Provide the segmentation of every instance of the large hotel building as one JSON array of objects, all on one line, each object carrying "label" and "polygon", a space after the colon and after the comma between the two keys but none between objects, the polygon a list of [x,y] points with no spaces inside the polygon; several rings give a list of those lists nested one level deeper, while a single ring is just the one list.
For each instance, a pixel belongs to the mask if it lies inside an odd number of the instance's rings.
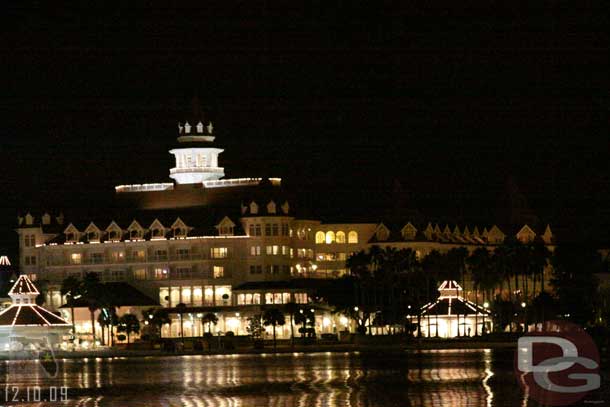
[{"label": "large hotel building", "polygon": [[[88,272],[98,273],[101,281],[126,286],[157,304],[175,311],[179,303],[186,306],[184,336],[199,336],[204,327],[196,320],[206,313],[214,311],[220,319],[214,331],[246,334],[246,318],[261,312],[261,308],[294,302],[315,310],[317,331],[321,333],[346,330],[348,319],[331,314],[323,304],[313,303],[309,295],[319,279],[336,278],[346,273],[346,260],[351,254],[375,245],[412,248],[420,258],[433,250],[444,251],[454,247],[473,248],[500,244],[509,232],[522,240],[537,238],[552,246],[554,238],[549,225],[522,224],[509,230],[499,225],[450,225],[405,218],[401,223],[372,219],[365,223],[327,223],[299,216],[298,205],[282,188],[280,178],[254,178],[224,179],[224,169],[220,166],[219,157],[223,150],[214,146],[215,135],[213,125],[196,117],[179,124],[176,148],[169,151],[175,158],[175,166],[169,170],[172,182],[149,184],[121,185],[116,187],[117,209],[99,218],[72,218],[61,213],[23,212],[18,221],[21,272],[45,287],[47,308],[58,310],[65,302],[58,289],[67,276],[81,277]],[[89,312],[82,312],[76,316],[76,332],[90,332]],[[174,322],[164,328],[164,336],[179,335],[178,317],[174,314]],[[137,312],[141,310],[127,300],[118,312]],[[289,326],[283,326],[279,336],[289,335]],[[69,312],[63,309],[64,316],[69,319]]]}]

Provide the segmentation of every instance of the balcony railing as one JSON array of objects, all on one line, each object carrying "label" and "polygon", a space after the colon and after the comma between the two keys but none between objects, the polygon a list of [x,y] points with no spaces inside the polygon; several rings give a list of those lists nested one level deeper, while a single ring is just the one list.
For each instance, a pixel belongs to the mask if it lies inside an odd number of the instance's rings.
[{"label": "balcony railing", "polygon": [[70,259],[46,258],[46,266],[71,266],[88,265],[111,264],[123,264],[136,263],[157,262],[180,261],[188,261],[201,260],[206,258],[201,254],[192,254],[187,254],[163,255],[135,256],[113,257],[87,257],[77,261],[75,261]]},{"label": "balcony railing", "polygon": [[200,173],[219,173],[224,172],[224,168],[218,167],[191,167],[179,168],[175,167],[175,168],[170,169],[170,174],[189,173],[197,172]]}]

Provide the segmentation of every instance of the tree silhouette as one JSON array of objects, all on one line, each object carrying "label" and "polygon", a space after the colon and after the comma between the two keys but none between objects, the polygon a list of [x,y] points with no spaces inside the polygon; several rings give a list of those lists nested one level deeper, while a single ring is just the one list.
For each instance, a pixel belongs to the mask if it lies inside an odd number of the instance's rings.
[{"label": "tree silhouette", "polygon": [[285,325],[285,318],[283,313],[279,309],[275,308],[271,308],[266,310],[263,314],[263,324],[266,326],[273,326],[273,339],[274,351],[276,351],[276,327]]}]

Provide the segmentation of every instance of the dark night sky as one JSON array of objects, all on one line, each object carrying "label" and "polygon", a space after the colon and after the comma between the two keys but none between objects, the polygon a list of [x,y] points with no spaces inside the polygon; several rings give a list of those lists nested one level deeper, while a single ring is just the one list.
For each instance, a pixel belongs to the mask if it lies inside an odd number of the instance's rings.
[{"label": "dark night sky", "polygon": [[214,122],[218,141],[227,150],[220,156],[228,176],[280,176],[315,202],[336,210],[347,205],[371,212],[397,179],[423,213],[469,217],[492,209],[508,176],[513,176],[539,216],[556,223],[608,223],[609,183],[608,92],[608,13],[602,2],[579,2],[577,10],[562,2],[538,2],[546,7],[528,10],[487,1],[483,7],[405,8],[400,1],[358,7],[318,8],[243,1],[172,10],[147,6],[106,10],[79,9],[63,10],[10,9],[3,3],[0,103],[0,123],[3,195],[0,216],[0,247],[11,249],[15,246],[14,223],[17,212],[26,208],[105,206],[110,200],[115,184],[166,181],[172,162],[167,150],[175,145],[176,124],[196,94]]}]

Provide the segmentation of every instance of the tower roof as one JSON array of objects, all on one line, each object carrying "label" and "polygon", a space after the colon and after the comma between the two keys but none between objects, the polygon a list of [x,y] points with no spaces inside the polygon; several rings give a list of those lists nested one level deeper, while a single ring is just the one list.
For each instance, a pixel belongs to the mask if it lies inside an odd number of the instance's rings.
[{"label": "tower roof", "polygon": [[30,279],[25,275],[21,275],[17,280],[9,292],[9,296],[18,295],[34,295],[38,296],[40,293]]}]

